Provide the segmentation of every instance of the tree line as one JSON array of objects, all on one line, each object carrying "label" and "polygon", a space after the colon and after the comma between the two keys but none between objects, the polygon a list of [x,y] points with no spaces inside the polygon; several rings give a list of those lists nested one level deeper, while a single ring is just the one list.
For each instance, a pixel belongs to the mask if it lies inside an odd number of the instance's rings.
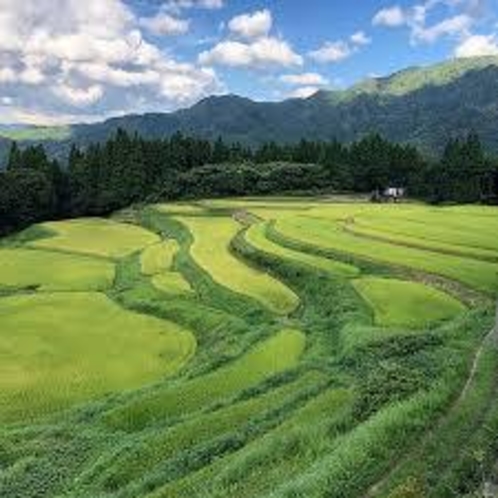
[{"label": "tree line", "polygon": [[348,145],[333,140],[329,142],[302,140],[298,143],[285,145],[269,142],[255,149],[225,142],[220,138],[214,142],[177,134],[164,139],[150,140],[119,130],[106,143],[89,145],[85,150],[73,146],[66,165],[49,158],[41,145],[20,148],[16,143],[12,145],[5,170],[0,173],[0,233],[4,234],[41,220],[106,214],[134,203],[226,196],[277,194],[289,192],[353,192],[364,193],[392,186],[408,188],[409,195],[437,203],[446,202],[468,203],[497,201],[498,197],[498,162],[486,154],[477,135],[451,140],[438,160],[427,159],[414,146],[391,143],[376,133]]}]

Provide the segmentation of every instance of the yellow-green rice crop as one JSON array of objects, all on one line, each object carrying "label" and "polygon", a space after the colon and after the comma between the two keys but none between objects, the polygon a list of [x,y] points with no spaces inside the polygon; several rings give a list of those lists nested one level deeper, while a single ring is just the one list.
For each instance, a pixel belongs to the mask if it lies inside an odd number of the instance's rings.
[{"label": "yellow-green rice crop", "polygon": [[0,249],[0,287],[17,288],[33,287],[43,291],[76,290],[103,290],[109,288],[113,283],[115,272],[115,267],[113,263],[107,261],[95,259],[87,256],[59,253],[42,250],[24,249]]},{"label": "yellow-green rice crop", "polygon": [[0,357],[0,421],[18,421],[38,416],[110,392],[136,387],[156,380],[161,376],[175,374],[193,354],[196,343],[192,334],[173,323],[123,310],[103,295],[98,293],[49,293],[45,294],[8,297],[0,299]]},{"label": "yellow-green rice crop", "polygon": [[283,314],[291,313],[297,306],[299,301],[295,293],[279,281],[267,274],[250,267],[233,255],[229,249],[230,242],[240,230],[240,226],[232,218],[216,217],[182,217],[178,219],[188,227],[194,239],[191,249],[191,254],[198,264],[210,274],[215,281],[239,293],[247,295],[257,300],[276,313]]},{"label": "yellow-green rice crop", "polygon": [[[397,243],[437,250],[444,252],[460,254],[465,256],[498,259],[498,243],[493,235],[498,229],[498,224],[487,223],[487,218],[483,222],[460,215],[456,215],[444,210],[434,212],[420,207],[416,210],[393,212],[379,212],[355,217],[348,229],[361,235],[379,237]],[[474,223],[479,223],[478,230]]]},{"label": "yellow-green rice crop", "polygon": [[163,272],[152,277],[152,284],[159,290],[167,294],[176,295],[185,295],[192,294],[192,290],[189,282],[185,279],[181,273],[177,272],[167,271],[169,272]]},{"label": "yellow-green rice crop", "polygon": [[166,270],[170,270],[172,266],[174,257],[178,251],[178,243],[174,240],[169,240],[156,244],[152,245],[143,250],[140,258],[142,274],[150,276],[158,274]]},{"label": "yellow-green rice crop", "polygon": [[353,277],[359,275],[359,270],[354,266],[337,261],[287,248],[280,245],[268,239],[266,236],[267,223],[259,223],[250,227],[247,231],[245,235],[247,242],[257,249],[270,254],[286,259],[299,262],[325,271],[333,275],[339,275],[347,277]]},{"label": "yellow-green rice crop", "polygon": [[119,223],[108,220],[95,218],[87,218],[57,222],[43,223],[42,227],[54,232],[54,236],[29,243],[32,247],[45,248],[78,253],[84,253],[99,256],[117,258],[125,256],[137,251],[160,240],[157,235],[141,227],[129,224]]},{"label": "yellow-green rice crop", "polygon": [[421,327],[442,320],[451,318],[465,310],[464,306],[452,296],[428,286],[415,282],[384,278],[365,277],[353,281],[353,285],[373,309],[375,316],[375,324],[382,326],[400,326]]},{"label": "yellow-green rice crop", "polygon": [[498,288],[498,264],[494,263],[407,247],[359,237],[346,233],[338,223],[331,220],[301,216],[277,220],[276,228],[282,235],[319,247],[352,254],[367,259],[397,265],[440,275],[456,280],[482,291],[494,294]]},{"label": "yellow-green rice crop", "polygon": [[238,360],[214,372],[192,380],[177,387],[172,387],[138,400],[125,407],[117,409],[107,414],[106,419],[107,423],[115,427],[131,430],[139,428],[155,421],[196,411],[223,398],[232,396],[238,392],[253,386],[276,374],[292,368],[296,366],[304,350],[306,339],[302,332],[290,329],[285,329],[269,339],[261,343]]}]

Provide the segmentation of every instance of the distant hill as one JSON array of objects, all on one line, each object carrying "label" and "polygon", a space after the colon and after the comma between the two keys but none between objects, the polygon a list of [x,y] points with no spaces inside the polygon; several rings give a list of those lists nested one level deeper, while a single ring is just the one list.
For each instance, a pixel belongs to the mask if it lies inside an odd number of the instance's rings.
[{"label": "distant hill", "polygon": [[307,99],[292,99],[277,103],[261,103],[233,95],[206,98],[192,107],[167,114],[132,115],[111,119],[101,123],[58,128],[32,128],[0,133],[8,138],[32,142],[43,141],[53,155],[64,155],[72,142],[84,146],[92,142],[105,140],[120,127],[150,138],[168,136],[177,131],[212,139],[222,136],[229,141],[238,141],[253,146],[264,141],[291,142],[302,138],[317,139],[337,139],[348,142],[371,132],[379,132],[392,141],[413,143],[429,154],[439,151],[450,137],[464,134],[472,130],[478,132],[488,148],[498,153],[498,56],[453,60],[430,67],[405,69],[388,77],[369,79],[345,91],[321,91]]}]

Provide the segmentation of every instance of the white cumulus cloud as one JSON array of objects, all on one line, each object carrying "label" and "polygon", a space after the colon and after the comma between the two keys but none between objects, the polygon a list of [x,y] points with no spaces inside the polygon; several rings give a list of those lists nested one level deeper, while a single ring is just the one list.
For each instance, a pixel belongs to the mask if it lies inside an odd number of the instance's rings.
[{"label": "white cumulus cloud", "polygon": [[227,40],[220,42],[211,49],[203,52],[199,56],[199,63],[206,65],[222,65],[234,67],[267,68],[282,66],[286,67],[295,66],[299,66],[303,64],[303,58],[293,50],[291,46],[284,40],[273,37],[264,37],[251,42],[246,43],[237,41]]},{"label": "white cumulus cloud", "polygon": [[326,42],[323,46],[318,49],[309,53],[310,57],[318,62],[322,63],[339,62],[348,58],[353,54],[353,50],[347,42],[341,41],[334,42]]},{"label": "white cumulus cloud", "polygon": [[[372,20],[373,25],[394,28],[405,26],[409,29],[411,44],[426,43],[432,44],[443,38],[469,38],[472,28],[483,14],[485,0],[425,0],[404,9],[397,5],[379,10]],[[435,16],[439,17],[438,21],[431,20]]]},{"label": "white cumulus cloud", "polygon": [[160,10],[154,17],[142,18],[140,20],[140,26],[147,30],[153,34],[159,36],[179,35],[188,32],[190,23],[189,20],[180,19]]},{"label": "white cumulus cloud", "polygon": [[[223,88],[215,72],[195,63],[183,63],[144,38],[141,29],[145,28],[158,34],[178,33],[188,28],[186,24],[162,11],[154,18],[139,19],[122,0],[0,0],[0,96],[15,93],[19,113],[10,108],[10,116],[44,116],[53,121],[60,115],[61,120],[78,117],[105,116],[128,109],[136,112],[159,109],[170,110],[193,102]],[[203,7],[216,8],[216,2],[202,2]]]},{"label": "white cumulus cloud", "polygon": [[309,73],[295,74],[290,74],[282,75],[280,78],[281,81],[287,84],[293,85],[316,86],[320,86],[327,85],[329,82],[325,77],[317,73],[313,73]]},{"label": "white cumulus cloud", "polygon": [[432,43],[445,36],[463,36],[469,33],[469,31],[474,21],[468,14],[460,14],[443,20],[429,27],[417,23],[413,26],[412,39],[416,41],[420,41],[428,43]]},{"label": "white cumulus cloud", "polygon": [[200,9],[211,9],[209,10],[221,9],[224,5],[224,0],[167,0],[163,5],[163,9],[175,12],[179,12],[182,10],[197,8]]},{"label": "white cumulus cloud", "polygon": [[407,19],[405,13],[399,5],[396,5],[391,7],[382,9],[376,13],[372,21],[375,26],[379,26],[396,27],[402,26],[407,23]]},{"label": "white cumulus cloud", "polygon": [[351,36],[350,39],[353,44],[361,46],[370,44],[372,40],[362,31],[358,31]]},{"label": "white cumulus cloud", "polygon": [[306,87],[301,87],[296,89],[289,94],[288,97],[293,98],[302,99],[306,99],[312,96],[317,93],[320,89],[320,87],[312,86],[304,86]]},{"label": "white cumulus cloud", "polygon": [[266,36],[268,35],[272,27],[273,22],[271,12],[267,9],[266,9],[249,14],[245,14],[237,16],[230,20],[228,26],[231,32],[242,37],[250,39]]},{"label": "white cumulus cloud", "polygon": [[498,55],[498,38],[494,35],[471,35],[456,47],[455,56],[460,58],[482,56],[493,56]]},{"label": "white cumulus cloud", "polygon": [[53,92],[71,105],[85,107],[94,103],[101,99],[104,93],[102,86],[98,85],[92,85],[87,88],[75,88],[65,84],[61,84],[53,89]]}]

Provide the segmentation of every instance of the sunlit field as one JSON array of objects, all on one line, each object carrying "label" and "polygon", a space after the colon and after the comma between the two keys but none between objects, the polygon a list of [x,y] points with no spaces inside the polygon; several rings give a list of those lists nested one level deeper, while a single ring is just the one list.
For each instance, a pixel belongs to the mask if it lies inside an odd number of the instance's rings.
[{"label": "sunlit field", "polygon": [[42,224],[1,242],[0,258],[0,497],[149,498],[285,498],[296,497],[377,498],[475,497],[484,476],[493,474],[496,464],[498,351],[493,333],[498,276],[498,210],[471,206],[437,208],[418,204],[372,205],[351,199],[281,198],[220,199],[130,208],[126,218],[73,220]]},{"label": "sunlit field", "polygon": [[53,237],[47,237],[32,243],[31,247],[46,248],[77,253],[84,253],[99,256],[114,258],[122,257],[137,251],[160,240],[158,236],[133,225],[118,223],[102,219],[79,219],[66,222],[43,223],[41,227],[53,233]]}]

